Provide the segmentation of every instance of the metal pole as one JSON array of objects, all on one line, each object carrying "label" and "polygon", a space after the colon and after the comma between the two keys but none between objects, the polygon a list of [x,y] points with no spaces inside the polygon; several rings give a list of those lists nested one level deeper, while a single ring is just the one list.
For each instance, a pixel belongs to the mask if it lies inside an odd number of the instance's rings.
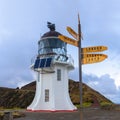
[{"label": "metal pole", "polygon": [[78,45],[79,43],[78,50],[78,54],[79,68],[79,83],[80,97],[80,120],[83,120],[83,114],[82,107],[83,109],[82,102],[82,68],[81,55],[81,31],[80,18],[78,13]]},{"label": "metal pole", "polygon": [[82,109],[82,70],[81,57],[81,28],[79,15],[78,13],[78,41],[79,45],[78,50],[78,54],[79,68],[79,81],[80,95],[80,106]]}]

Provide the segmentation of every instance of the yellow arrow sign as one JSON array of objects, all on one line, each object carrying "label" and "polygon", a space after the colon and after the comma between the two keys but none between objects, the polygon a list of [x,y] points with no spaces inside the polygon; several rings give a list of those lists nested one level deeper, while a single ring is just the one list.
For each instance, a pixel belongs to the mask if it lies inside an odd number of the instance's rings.
[{"label": "yellow arrow sign", "polygon": [[70,34],[77,40],[78,39],[78,35],[71,27],[67,27],[67,30],[69,33]]},{"label": "yellow arrow sign", "polygon": [[81,49],[82,54],[83,53],[92,52],[100,52],[104,51],[108,49],[106,46],[93,46],[89,47],[86,47]]},{"label": "yellow arrow sign", "polygon": [[[78,35],[71,27],[67,27],[67,30],[69,33],[70,34],[77,40],[78,40]],[[81,36],[81,39],[83,39],[83,37],[82,32],[80,36]]]},{"label": "yellow arrow sign", "polygon": [[88,58],[95,57],[99,57],[103,56],[104,58],[104,54],[81,54],[81,58]]},{"label": "yellow arrow sign", "polygon": [[99,55],[95,57],[86,57],[82,58],[82,64],[90,64],[94,63],[101,62],[107,58],[107,55],[103,54],[101,55]]},{"label": "yellow arrow sign", "polygon": [[78,41],[75,40],[70,38],[63,35],[59,35],[58,38],[63,41],[67,43],[75,46],[78,47]]}]

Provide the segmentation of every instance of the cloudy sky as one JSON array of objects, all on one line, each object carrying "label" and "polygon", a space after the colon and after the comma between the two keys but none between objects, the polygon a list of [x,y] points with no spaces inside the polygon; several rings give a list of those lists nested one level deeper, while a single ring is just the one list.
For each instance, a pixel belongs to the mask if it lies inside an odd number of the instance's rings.
[{"label": "cloudy sky", "polygon": [[[82,65],[83,78],[83,82],[95,89],[111,100],[116,103],[120,103],[120,47],[119,49],[120,43],[120,1],[118,0],[68,0],[8,0],[0,0],[0,53],[1,57],[0,62],[0,86],[16,88],[28,83],[34,80],[35,78],[34,72],[30,70],[31,59],[37,54],[37,43],[41,35],[48,31],[47,25],[47,21],[49,21],[56,24],[56,30],[65,35],[71,37],[66,30],[66,26],[70,26],[77,32],[77,15],[79,11],[81,21],[82,31],[84,39],[82,42],[82,47],[103,45],[108,46],[108,50],[103,53],[108,55],[108,59],[100,63],[93,64],[89,65]],[[76,47],[68,45],[68,54],[72,54],[75,64],[75,70],[70,73],[69,77],[77,81],[78,81],[78,60],[77,58],[78,52]]]}]

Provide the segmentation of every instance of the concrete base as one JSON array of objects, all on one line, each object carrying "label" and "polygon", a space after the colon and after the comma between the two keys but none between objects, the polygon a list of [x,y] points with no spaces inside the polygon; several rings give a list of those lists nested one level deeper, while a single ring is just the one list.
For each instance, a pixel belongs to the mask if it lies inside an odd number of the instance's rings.
[{"label": "concrete base", "polygon": [[28,110],[27,108],[27,111],[34,112],[76,112],[77,110],[78,109],[72,110]]}]

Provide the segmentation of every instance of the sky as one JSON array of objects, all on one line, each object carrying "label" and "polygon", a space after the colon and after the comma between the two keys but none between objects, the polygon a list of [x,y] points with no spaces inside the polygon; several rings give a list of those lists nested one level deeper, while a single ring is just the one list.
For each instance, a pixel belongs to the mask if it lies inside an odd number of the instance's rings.
[{"label": "sky", "polygon": [[[38,47],[37,43],[41,36],[45,33],[49,31],[47,27],[47,21],[55,23],[56,27],[56,31],[57,31],[69,37],[73,37],[66,31],[66,26],[70,26],[72,28],[77,31],[78,20],[77,15],[80,14],[81,27],[84,40],[82,40],[82,47],[96,46],[103,45],[108,47],[107,51],[101,52],[108,55],[108,58],[102,62],[93,64],[82,65],[82,81],[105,96],[111,100],[115,103],[120,103],[120,48],[119,50],[120,42],[120,1],[118,0],[68,0],[9,0],[0,0],[0,53],[1,57],[0,62],[0,87],[9,87],[13,88],[20,87],[26,84],[31,82],[36,79],[34,72],[30,69],[31,59],[35,57],[37,54]],[[71,54],[74,60],[75,69],[69,73],[69,78],[73,79],[77,81],[79,80],[78,73],[78,48],[69,44],[67,48],[68,50],[68,54]]]}]

